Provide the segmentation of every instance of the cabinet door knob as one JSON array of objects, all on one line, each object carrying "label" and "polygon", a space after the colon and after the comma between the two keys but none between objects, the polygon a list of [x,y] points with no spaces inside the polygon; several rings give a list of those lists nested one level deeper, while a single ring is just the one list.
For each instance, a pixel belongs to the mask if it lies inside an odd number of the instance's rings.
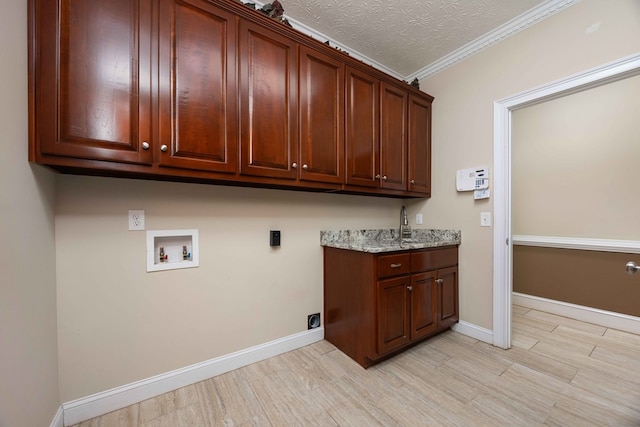
[{"label": "cabinet door knob", "polygon": [[411,184],[415,184],[415,180],[413,179],[411,179],[410,182]]},{"label": "cabinet door knob", "polygon": [[380,179],[380,174],[376,174],[378,175],[375,175],[375,179]]},{"label": "cabinet door knob", "polygon": [[388,180],[387,179],[387,176],[385,175],[383,175],[381,179],[384,181]]},{"label": "cabinet door knob", "polygon": [[297,163],[293,162],[295,163],[292,163],[291,167],[294,169],[297,169],[298,166]]},{"label": "cabinet door knob", "polygon": [[142,143],[142,147],[144,150],[148,150],[150,148],[150,144],[146,141],[143,141]]},{"label": "cabinet door knob", "polygon": [[160,148],[162,152],[166,152],[168,150],[168,146],[164,144],[160,146]]},{"label": "cabinet door knob", "polygon": [[391,266],[389,267],[394,268],[399,268],[403,265],[400,263],[393,263],[389,265]]},{"label": "cabinet door knob", "polygon": [[442,284],[443,283],[443,279],[439,278],[441,279],[436,279],[436,281],[434,281],[438,284]]},{"label": "cabinet door knob", "polygon": [[308,168],[308,165],[307,164],[303,164],[302,168],[305,170],[309,169]]},{"label": "cabinet door knob", "polygon": [[411,285],[409,285],[408,287],[407,285],[407,290],[410,291],[414,290],[413,289]]}]

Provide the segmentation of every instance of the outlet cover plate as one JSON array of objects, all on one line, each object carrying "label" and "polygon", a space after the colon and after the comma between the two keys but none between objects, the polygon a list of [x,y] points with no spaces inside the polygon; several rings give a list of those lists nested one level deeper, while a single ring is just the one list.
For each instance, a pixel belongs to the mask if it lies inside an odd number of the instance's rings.
[{"label": "outlet cover plate", "polygon": [[129,225],[128,229],[131,231],[141,230],[145,230],[145,214],[144,210],[128,210],[128,221]]}]

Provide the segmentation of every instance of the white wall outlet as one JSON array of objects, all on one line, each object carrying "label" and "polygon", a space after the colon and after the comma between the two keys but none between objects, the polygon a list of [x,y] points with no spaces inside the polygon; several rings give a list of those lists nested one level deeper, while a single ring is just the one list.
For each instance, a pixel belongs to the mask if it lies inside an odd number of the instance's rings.
[{"label": "white wall outlet", "polygon": [[132,231],[139,230],[145,230],[145,214],[144,210],[128,210],[128,230]]},{"label": "white wall outlet", "polygon": [[491,225],[491,212],[481,212],[480,217],[480,226],[486,227],[490,227]]},{"label": "white wall outlet", "polygon": [[416,225],[422,225],[423,223],[423,215],[421,213],[417,213],[419,214],[416,214]]}]

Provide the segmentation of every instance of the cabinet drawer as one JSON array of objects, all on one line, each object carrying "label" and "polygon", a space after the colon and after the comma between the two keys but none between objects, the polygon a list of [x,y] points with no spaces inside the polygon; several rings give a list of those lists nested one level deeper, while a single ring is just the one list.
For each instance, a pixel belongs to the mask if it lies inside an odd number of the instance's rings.
[{"label": "cabinet drawer", "polygon": [[393,276],[404,274],[409,274],[411,270],[411,257],[409,253],[386,255],[378,256],[377,265],[378,278]]},{"label": "cabinet drawer", "polygon": [[450,248],[429,250],[413,252],[411,255],[412,272],[426,271],[446,267],[457,265],[458,261],[458,252],[457,247],[452,247]]}]

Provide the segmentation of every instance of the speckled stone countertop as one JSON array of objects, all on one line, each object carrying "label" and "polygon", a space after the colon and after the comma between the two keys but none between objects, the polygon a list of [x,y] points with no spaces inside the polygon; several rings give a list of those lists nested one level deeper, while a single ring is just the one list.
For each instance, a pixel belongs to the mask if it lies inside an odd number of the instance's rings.
[{"label": "speckled stone countertop", "polygon": [[461,231],[457,230],[413,229],[411,238],[399,240],[399,229],[370,229],[368,230],[353,230],[321,231],[321,245],[323,246],[364,252],[375,253],[389,252],[412,249],[419,249],[444,246],[459,245],[461,242]]}]

